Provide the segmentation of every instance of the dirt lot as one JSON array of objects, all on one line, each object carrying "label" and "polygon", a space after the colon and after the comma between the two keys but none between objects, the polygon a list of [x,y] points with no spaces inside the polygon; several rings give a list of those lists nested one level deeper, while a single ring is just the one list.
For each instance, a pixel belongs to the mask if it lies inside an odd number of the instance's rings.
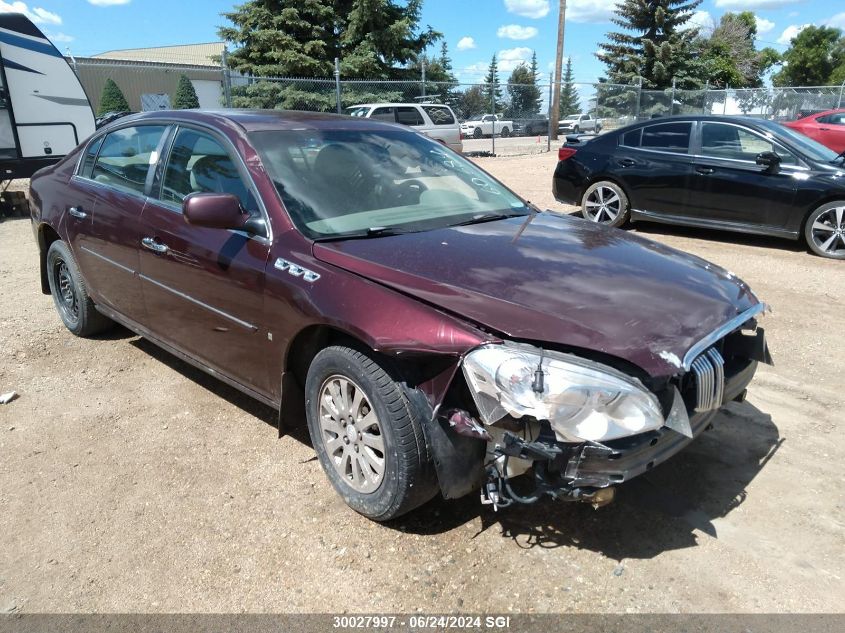
[{"label": "dirt lot", "polygon": [[[21,397],[0,409],[0,612],[340,611],[738,612],[840,611],[845,603],[842,470],[845,448],[840,429],[845,353],[845,265],[811,256],[790,242],[653,226],[635,229],[651,238],[708,258],[742,276],[775,311],[764,320],[777,366],[760,370],[745,404],[730,404],[713,430],[675,458],[620,490],[617,502],[603,509],[550,503],[494,513],[474,497],[451,503],[436,501],[390,525],[377,525],[349,511],[332,491],[315,460],[304,427],[278,441],[272,412],[121,329],[100,340],[79,340],[63,330],[49,297],[39,294],[36,251],[27,219],[0,222],[0,393],[14,389]],[[483,166],[541,206],[561,210],[549,193],[554,155],[479,160]]]}]

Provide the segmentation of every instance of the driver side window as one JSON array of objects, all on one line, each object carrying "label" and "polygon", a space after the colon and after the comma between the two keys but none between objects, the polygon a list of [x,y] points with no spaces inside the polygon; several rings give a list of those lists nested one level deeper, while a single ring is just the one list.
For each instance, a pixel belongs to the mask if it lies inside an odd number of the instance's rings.
[{"label": "driver side window", "polygon": [[181,206],[186,196],[195,192],[218,193],[231,193],[239,199],[242,209],[251,214],[258,213],[257,203],[249,188],[241,177],[233,160],[225,148],[213,136],[188,128],[180,128],[176,135],[164,173],[160,199]]},{"label": "driver side window", "polygon": [[704,122],[702,126],[701,139],[701,154],[707,156],[754,163],[758,154],[764,152],[775,152],[780,156],[782,165],[797,165],[798,161],[793,154],[781,146],[767,139],[748,129],[734,125]]}]

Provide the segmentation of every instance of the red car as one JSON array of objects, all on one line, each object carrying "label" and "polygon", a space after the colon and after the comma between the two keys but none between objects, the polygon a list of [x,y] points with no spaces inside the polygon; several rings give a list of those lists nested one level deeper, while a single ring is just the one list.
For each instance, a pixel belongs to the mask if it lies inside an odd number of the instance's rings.
[{"label": "red car", "polygon": [[784,123],[787,127],[794,129],[839,153],[845,152],[845,109],[835,109],[815,114],[790,122]]},{"label": "red car", "polygon": [[[759,361],[769,361],[763,330],[756,323],[765,307],[742,281],[718,267],[665,246],[594,223],[540,211],[455,152],[407,127],[373,120],[312,113],[244,111],[178,111],[127,116],[107,126],[58,163],[32,178],[33,227],[40,249],[42,291],[51,293],[62,322],[77,336],[92,336],[117,322],[279,411],[280,430],[305,418],[319,460],[335,489],[354,510],[379,521],[395,517],[441,493],[449,499],[480,491],[485,502],[502,506],[550,497],[602,505],[612,499],[614,487],[672,456],[708,427],[722,404],[742,398]],[[509,480],[529,472],[528,491],[515,492]]]}]

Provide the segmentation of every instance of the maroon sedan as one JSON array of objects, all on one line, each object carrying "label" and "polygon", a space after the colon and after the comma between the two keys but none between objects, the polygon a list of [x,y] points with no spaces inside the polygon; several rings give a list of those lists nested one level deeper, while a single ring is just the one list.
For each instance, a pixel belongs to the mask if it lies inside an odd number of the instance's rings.
[{"label": "maroon sedan", "polygon": [[742,398],[759,361],[770,361],[762,329],[756,324],[765,307],[737,277],[698,258],[605,226],[536,209],[466,159],[408,128],[373,120],[298,112],[154,112],[125,118],[103,129],[59,163],[38,173],[32,180],[33,229],[40,248],[42,291],[52,294],[61,319],[73,334],[89,337],[117,322],[279,411],[280,432],[305,418],[319,459],[334,488],[354,510],[380,521],[411,510],[439,493],[451,499],[479,490],[484,502],[502,506],[548,497],[602,504],[612,500],[614,487],[671,457],[708,426],[723,403]]},{"label": "maroon sedan", "polygon": [[815,140],[838,153],[845,153],[845,109],[835,109],[811,115],[783,124]]}]

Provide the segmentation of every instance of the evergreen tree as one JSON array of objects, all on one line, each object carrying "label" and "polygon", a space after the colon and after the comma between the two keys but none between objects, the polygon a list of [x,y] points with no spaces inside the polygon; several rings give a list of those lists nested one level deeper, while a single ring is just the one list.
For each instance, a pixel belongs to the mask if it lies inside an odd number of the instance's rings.
[{"label": "evergreen tree", "polygon": [[429,27],[419,30],[419,24],[422,0],[409,0],[400,3],[396,0],[247,0],[232,11],[222,15],[233,24],[218,28],[219,36],[236,47],[228,59],[230,68],[245,74],[261,77],[330,77],[334,70],[334,57],[340,58],[342,75],[347,78],[390,79],[413,79],[409,65],[420,57],[426,48],[442,36]]},{"label": "evergreen tree", "polygon": [[335,28],[337,17],[331,3],[323,0],[248,0],[231,11],[222,15],[234,25],[218,28],[219,36],[236,47],[227,60],[229,67],[244,74],[259,77],[330,77],[333,71],[333,62],[338,46]]},{"label": "evergreen tree", "polygon": [[[636,86],[641,78],[643,90],[668,90],[675,80],[677,90],[690,90],[702,88],[703,83],[698,78],[703,74],[695,45],[698,37],[698,29],[684,27],[702,0],[620,0],[613,22],[623,28],[624,32],[612,32],[607,35],[609,41],[600,45],[601,50],[596,56],[607,66],[606,83]],[[603,114],[613,111],[620,113],[629,113],[637,96],[636,90],[603,90]]]},{"label": "evergreen tree", "polygon": [[[531,76],[534,78],[534,84],[538,85],[543,82],[540,76],[537,59],[536,50],[532,51],[532,52],[530,67]],[[539,113],[543,108],[543,104],[542,95],[538,89],[537,98],[534,111]]]},{"label": "evergreen tree", "polygon": [[559,117],[561,119],[571,114],[580,113],[580,99],[576,88],[573,82],[573,77],[572,60],[570,56],[567,60],[561,86],[560,96]]},{"label": "evergreen tree", "polygon": [[492,108],[492,114],[496,114],[499,110],[502,104],[502,92],[500,82],[498,75],[498,65],[496,55],[494,52],[482,89],[482,94],[486,100],[487,108]]},{"label": "evergreen tree", "polygon": [[507,115],[512,118],[522,118],[535,115],[539,109],[540,91],[536,85],[535,76],[525,63],[520,63],[512,72],[509,78],[507,88],[510,98],[510,104]]},{"label": "evergreen tree", "polygon": [[191,81],[186,75],[181,74],[175,95],[173,108],[178,109],[192,109],[201,107],[194,87]]},{"label": "evergreen tree", "polygon": [[98,111],[98,117],[110,112],[119,112],[131,110],[123,93],[117,84],[111,78],[107,79],[102,92],[100,100],[100,105]]},{"label": "evergreen tree", "polygon": [[441,53],[438,60],[440,67],[444,73],[445,77],[444,81],[448,83],[439,86],[443,102],[453,106],[456,103],[458,98],[456,92],[457,79],[453,72],[453,68],[451,59],[448,53],[448,47],[445,39],[441,45]]}]

